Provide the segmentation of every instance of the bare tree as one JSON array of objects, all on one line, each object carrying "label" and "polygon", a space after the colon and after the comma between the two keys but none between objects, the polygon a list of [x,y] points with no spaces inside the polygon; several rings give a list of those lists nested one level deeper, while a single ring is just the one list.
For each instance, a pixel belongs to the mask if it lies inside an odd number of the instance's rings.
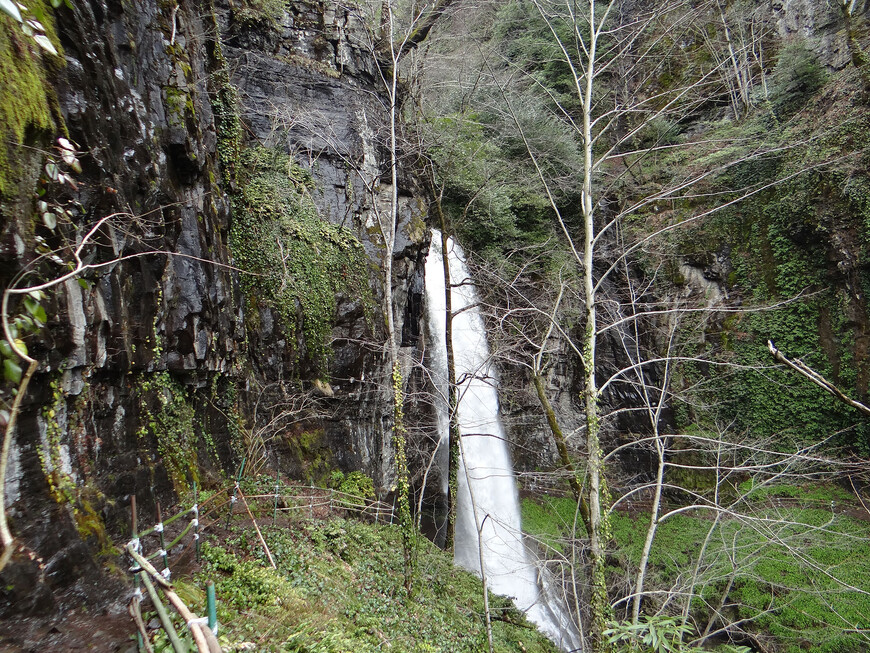
[{"label": "bare tree", "polygon": [[381,204],[379,195],[373,198],[373,211],[382,240],[383,254],[382,266],[384,277],[384,317],[387,335],[394,409],[394,440],[396,452],[397,487],[405,553],[405,581],[407,590],[411,592],[412,576],[414,527],[410,507],[410,484],[407,460],[403,394],[405,381],[396,335],[395,309],[393,299],[393,260],[399,217],[399,161],[402,144],[401,134],[404,81],[401,77],[405,58],[422,43],[453,0],[433,0],[429,2],[413,2],[407,5],[384,0],[379,7],[380,16],[369,15],[369,24],[380,26],[377,34],[370,34],[370,49],[374,56],[380,83],[386,99],[388,118],[386,148],[389,158],[389,195],[385,207]]},{"label": "bare tree", "polygon": [[[604,571],[605,551],[609,537],[607,510],[609,495],[604,479],[603,456],[601,448],[601,416],[599,410],[601,391],[598,385],[597,343],[601,328],[598,313],[599,301],[598,296],[604,277],[595,278],[594,266],[597,249],[606,233],[619,224],[619,215],[601,228],[596,223],[596,213],[603,192],[596,183],[604,163],[648,121],[666,114],[689,92],[688,87],[667,100],[658,97],[660,107],[643,101],[632,107],[601,108],[598,101],[599,85],[603,76],[616,62],[630,57],[638,68],[652,52],[652,46],[640,43],[642,33],[666,12],[659,8],[627,20],[620,20],[619,3],[614,0],[600,5],[590,0],[584,13],[576,13],[573,4],[550,3],[534,0],[534,7],[549,29],[563,62],[567,65],[579,108],[577,116],[557,102],[557,107],[577,139],[582,153],[581,191],[580,195],[582,227],[580,235],[576,237],[564,216],[553,187],[537,157],[507,96],[503,93],[507,107],[522,137],[555,214],[558,223],[582,276],[581,301],[585,315],[582,337],[577,348],[583,370],[583,401],[585,409],[585,438],[588,517],[587,526],[590,557],[590,629],[595,650],[602,651],[608,648],[604,633],[611,611]],[[624,135],[618,135],[608,147],[604,139],[628,110],[644,116],[639,126]],[[597,143],[605,152],[603,156],[595,151]],[[643,198],[640,203],[645,204],[651,198]]]},{"label": "bare tree", "polygon": [[752,5],[748,3],[733,3],[729,5],[719,0],[710,8],[715,17],[712,23],[699,21],[698,30],[717,66],[720,76],[727,86],[729,99],[735,119],[745,116],[756,102],[754,91],[757,85],[761,87],[763,100],[767,100],[767,88],[765,68],[764,42],[769,36],[771,29],[766,18],[766,7]]}]

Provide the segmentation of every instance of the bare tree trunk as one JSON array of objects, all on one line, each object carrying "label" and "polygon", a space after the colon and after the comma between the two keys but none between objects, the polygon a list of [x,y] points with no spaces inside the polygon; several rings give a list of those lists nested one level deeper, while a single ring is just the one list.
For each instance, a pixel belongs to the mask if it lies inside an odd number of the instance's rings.
[{"label": "bare tree trunk", "polygon": [[456,380],[455,359],[452,338],[453,331],[452,290],[448,253],[448,238],[446,230],[446,223],[438,201],[442,227],[441,234],[441,243],[445,288],[445,321],[446,325],[445,336],[447,355],[449,428],[448,447],[448,525],[445,546],[446,550],[452,550],[454,545],[457,497],[457,474],[459,462],[459,445],[461,436],[458,418],[458,391]]},{"label": "bare tree trunk", "polygon": [[[379,72],[389,104],[390,201],[388,215],[384,215],[377,209],[377,198],[373,198],[374,209],[383,241],[384,304],[383,308],[391,375],[393,402],[393,436],[397,482],[396,488],[403,545],[405,585],[410,595],[413,578],[413,551],[415,531],[411,515],[409,494],[410,486],[406,452],[406,430],[404,422],[403,391],[404,384],[395,331],[395,311],[393,303],[393,257],[398,219],[398,151],[399,89],[398,66],[401,47],[394,38],[395,18],[391,4],[384,0],[382,7],[380,38],[381,51],[389,55],[389,63],[387,67],[377,58]],[[372,51],[377,54],[378,46],[372,43]]]},{"label": "bare tree trunk", "polygon": [[[4,434],[2,449],[0,453],[0,541],[4,548],[0,558],[0,571],[4,568],[10,559],[14,550],[13,544],[14,540],[9,529],[5,509],[5,486],[9,453],[22,401],[26,394],[30,381],[38,366],[38,361],[28,357],[29,364],[18,387],[16,396],[10,411]],[[3,318],[5,323],[7,294],[4,298]]]},{"label": "bare tree trunk", "polygon": [[568,473],[568,482],[575,500],[578,502],[580,514],[588,535],[589,533],[589,509],[588,502],[583,493],[582,486],[574,464],[569,454],[566,439],[545,390],[542,377],[539,369],[533,371],[532,379],[540,402],[547,418],[548,424],[553,435],[561,463]]},{"label": "bare tree trunk", "polygon": [[382,216],[377,209],[377,199],[373,197],[379,226],[384,242],[383,266],[384,278],[384,316],[387,332],[393,391],[394,415],[394,443],[396,450],[397,491],[405,552],[405,566],[406,586],[410,593],[413,570],[413,551],[416,534],[410,508],[410,485],[406,454],[406,428],[404,423],[403,396],[404,383],[395,332],[395,311],[393,303],[393,257],[398,221],[398,192],[399,100],[399,67],[401,58],[426,39],[435,24],[454,0],[437,0],[421,6],[403,7],[409,13],[403,17],[397,15],[392,0],[382,0],[378,34],[372,37],[370,44],[389,103],[389,146],[391,187],[389,216]]},{"label": "bare tree trunk", "polygon": [[[661,417],[670,382],[672,347],[677,328],[677,319],[671,319],[668,348],[664,354],[666,361],[659,394],[655,401],[649,391],[649,387],[641,368],[637,372],[638,382],[643,391],[657,456],[657,470],[649,525],[637,571],[634,595],[632,603],[632,624],[638,624],[644,591],[644,587],[650,554],[660,521],[660,516],[666,463],[667,439],[662,434],[660,428]],[[634,322],[636,355],[640,358],[639,344],[640,338],[637,320]],[[630,275],[626,266],[626,278]],[[631,300],[635,300],[633,288]]]},{"label": "bare tree trunk", "polygon": [[[717,5],[726,40],[729,58],[734,76],[734,87],[732,104],[735,112],[735,119],[739,119],[750,107],[749,86],[750,79],[749,71],[745,70],[738,58],[733,42],[730,28],[721,3],[717,0]],[[745,51],[743,54],[745,59]]]},{"label": "bare tree trunk", "polygon": [[776,361],[782,363],[805,377],[844,403],[858,410],[866,415],[870,415],[870,408],[862,403],[850,398],[832,383],[813,370],[799,359],[793,361],[789,359],[778,350],[770,340],[768,342],[768,348]]},{"label": "bare tree trunk", "polygon": [[434,199],[434,208],[439,220],[441,236],[441,248],[445,293],[445,342],[447,362],[447,397],[449,421],[448,438],[448,492],[447,529],[445,543],[445,550],[452,550],[454,546],[457,497],[457,473],[459,461],[459,442],[460,434],[458,418],[458,389],[456,383],[455,360],[452,337],[453,331],[452,288],[450,272],[448,244],[449,239],[447,220],[442,207],[443,189],[437,190],[433,170],[430,166],[428,179],[429,187]]},{"label": "bare tree trunk", "polygon": [[589,0],[589,24],[592,30],[589,41],[585,73],[585,89],[583,93],[583,119],[584,173],[582,200],[582,210],[584,226],[583,263],[583,285],[586,320],[582,346],[584,373],[584,385],[583,396],[586,413],[585,418],[586,431],[589,519],[588,524],[591,567],[590,571],[591,589],[590,605],[593,645],[596,652],[609,650],[604,634],[611,612],[604,570],[605,564],[605,549],[610,536],[606,512],[607,496],[606,482],[603,477],[603,465],[600,438],[599,393],[596,381],[596,348],[597,326],[596,287],[593,271],[595,229],[593,206],[593,172],[594,164],[592,127],[593,83],[596,71],[597,42],[601,24],[596,16],[595,0]]},{"label": "bare tree trunk", "polygon": [[651,510],[650,523],[647,532],[638,568],[632,605],[632,623],[638,624],[644,588],[645,578],[650,554],[659,522],[665,465],[665,448],[663,439],[657,428],[655,434],[655,446],[657,454],[657,469],[654,492],[653,503]]}]

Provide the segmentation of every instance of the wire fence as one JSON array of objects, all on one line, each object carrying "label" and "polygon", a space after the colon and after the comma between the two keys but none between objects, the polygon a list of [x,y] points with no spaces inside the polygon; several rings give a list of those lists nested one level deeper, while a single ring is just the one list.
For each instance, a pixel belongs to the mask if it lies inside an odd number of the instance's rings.
[{"label": "wire fence", "polygon": [[[313,519],[339,514],[376,523],[391,524],[396,522],[396,505],[369,499],[339,490],[284,483],[276,475],[274,491],[246,494],[242,491],[241,479],[244,468],[244,460],[235,482],[200,502],[196,483],[194,483],[192,505],[165,519],[161,515],[160,504],[156,505],[157,523],[139,532],[135,495],[131,497],[132,537],[123,548],[133,562],[129,570],[133,575],[134,589],[127,609],[136,625],[138,650],[154,653],[142,614],[141,604],[147,594],[174,651],[180,653],[187,651],[187,646],[183,644],[164,604],[165,599],[182,618],[193,639],[199,653],[220,653],[213,584],[208,587],[207,617],[199,617],[175,594],[171,581],[170,557],[175,550],[186,551],[189,545],[180,546],[186,538],[192,537],[197,563],[200,559],[201,534],[220,526],[224,518],[222,512],[226,510],[224,530],[228,529],[235,515],[248,516],[272,567],[277,567],[257,522],[270,518],[274,524],[280,516],[296,515]],[[187,523],[167,542],[169,528],[187,517]],[[242,503],[245,512],[236,511],[236,503]],[[155,565],[163,566],[159,571]]]}]

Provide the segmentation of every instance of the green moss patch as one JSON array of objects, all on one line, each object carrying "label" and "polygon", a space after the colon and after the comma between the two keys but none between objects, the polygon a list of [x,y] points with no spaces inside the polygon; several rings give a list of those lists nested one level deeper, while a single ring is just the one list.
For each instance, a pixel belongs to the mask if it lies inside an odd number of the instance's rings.
[{"label": "green moss patch", "polygon": [[[669,175],[690,176],[697,166],[750,156],[754,148],[769,149],[773,154],[744,160],[708,180],[710,191],[726,193],[738,188],[758,188],[759,192],[741,202],[708,217],[675,236],[677,251],[691,260],[706,261],[712,253],[726,253],[733,266],[726,281],[730,295],[747,307],[782,303],[778,309],[722,316],[705,324],[684,319],[682,332],[706,331],[705,343],[687,351],[688,355],[709,356],[744,367],[714,374],[688,362],[678,367],[678,385],[701,388],[702,402],[715,407],[720,422],[733,423],[734,429],[773,439],[786,448],[827,439],[865,455],[870,449],[870,428],[855,412],[787,369],[762,370],[773,362],[766,345],[769,338],[789,357],[799,358],[859,401],[866,398],[870,384],[866,331],[870,319],[865,298],[870,282],[864,262],[870,254],[870,181],[870,162],[864,147],[870,127],[870,110],[857,100],[856,72],[850,68],[831,77],[822,87],[822,77],[808,84],[799,102],[785,114],[759,112],[743,122],[726,121],[710,125],[704,137],[712,143],[728,142],[727,147],[711,148],[707,154],[695,147],[696,162],[682,160],[679,150],[662,157],[663,164],[650,171],[663,186],[673,181]],[[677,220],[712,206],[679,202],[661,212],[659,220]],[[697,410],[677,406],[680,429],[705,419]],[[648,226],[637,222],[639,232]]]},{"label": "green moss patch", "polygon": [[[750,494],[747,508],[739,510],[746,518],[728,518],[715,522],[706,511],[672,517],[660,525],[650,557],[646,589],[651,593],[648,607],[655,611],[660,605],[660,596],[675,587],[684,587],[692,580],[705,537],[710,536],[694,588],[691,619],[702,630],[717,609],[730,621],[746,620],[744,627],[771,642],[772,650],[788,653],[810,650],[820,653],[847,653],[865,650],[866,644],[857,630],[870,619],[870,577],[868,573],[870,523],[850,516],[854,500],[835,487],[784,485],[759,488]],[[619,553],[630,570],[637,567],[649,521],[649,514],[631,515],[613,514],[613,531]],[[624,569],[612,567],[612,580],[624,578]],[[677,610],[683,605],[678,600],[673,609]]]},{"label": "green moss patch", "polygon": [[234,9],[234,17],[237,22],[249,26],[265,26],[276,30],[280,28],[282,19],[288,4],[287,0],[242,0]]},{"label": "green moss patch", "polygon": [[547,548],[559,553],[564,553],[573,532],[585,533],[582,519],[577,509],[577,502],[570,498],[548,496],[534,499],[528,498],[523,499],[521,505],[521,511],[523,530],[540,544]]},{"label": "green moss patch", "polygon": [[[836,486],[816,484],[753,485],[749,480],[739,487],[743,499],[733,514],[715,522],[711,511],[678,514],[660,523],[649,559],[644,606],[651,614],[663,609],[665,614],[679,615],[684,601],[676,595],[690,589],[693,594],[690,623],[694,632],[703,632],[710,617],[719,611],[729,623],[745,620],[743,628],[769,643],[772,650],[788,653],[810,650],[825,653],[857,653],[866,649],[863,636],[855,630],[870,621],[870,576],[867,572],[870,555],[870,521],[861,518],[861,507],[853,495]],[[549,548],[557,558],[570,551],[573,534],[583,526],[574,520],[576,505],[571,498],[539,497],[522,500],[523,529]],[[625,590],[627,578],[633,583],[649,524],[649,514],[611,514],[613,541],[608,577],[615,597]],[[700,566],[697,560],[708,540]]]}]

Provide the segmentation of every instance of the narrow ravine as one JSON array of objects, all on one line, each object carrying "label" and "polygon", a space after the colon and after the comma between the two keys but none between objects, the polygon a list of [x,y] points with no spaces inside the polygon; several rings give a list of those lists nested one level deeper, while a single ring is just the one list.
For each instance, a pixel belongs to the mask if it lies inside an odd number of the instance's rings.
[{"label": "narrow ravine", "polygon": [[[564,651],[577,650],[579,637],[565,609],[549,598],[546,576],[540,573],[525,546],[522,532],[518,492],[508,445],[499,415],[496,372],[491,362],[485,327],[477,302],[476,289],[471,281],[462,249],[450,238],[448,248],[452,293],[454,354],[460,397],[458,410],[461,435],[461,465],[459,470],[455,548],[455,564],[481,575],[481,562],[491,591],[512,598],[516,606]],[[438,422],[443,448],[447,441],[448,419],[446,400],[445,289],[439,231],[434,231],[426,264],[426,311],[429,333],[428,357],[433,380],[440,394]]]}]

